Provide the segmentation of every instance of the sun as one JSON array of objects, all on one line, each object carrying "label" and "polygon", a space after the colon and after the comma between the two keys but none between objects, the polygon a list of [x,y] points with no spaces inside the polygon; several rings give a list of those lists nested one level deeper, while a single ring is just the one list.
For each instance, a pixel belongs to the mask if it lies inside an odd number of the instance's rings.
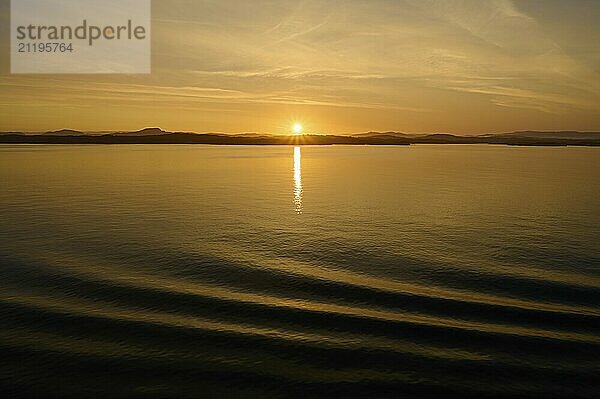
[{"label": "sun", "polygon": [[301,123],[295,122],[292,127],[292,131],[297,135],[301,134],[303,131],[303,127]]}]

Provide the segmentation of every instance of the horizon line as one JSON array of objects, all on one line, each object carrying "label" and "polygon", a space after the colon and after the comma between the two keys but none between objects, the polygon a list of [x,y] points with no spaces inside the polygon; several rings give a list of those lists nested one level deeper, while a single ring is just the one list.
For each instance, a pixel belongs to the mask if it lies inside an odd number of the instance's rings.
[{"label": "horizon line", "polygon": [[505,131],[498,131],[471,133],[462,133],[447,131],[417,132],[410,132],[395,130],[386,130],[382,131],[378,130],[360,131],[352,133],[324,133],[310,132],[299,134],[291,133],[287,134],[245,131],[241,132],[207,131],[175,130],[166,130],[160,127],[143,127],[145,128],[130,130],[117,129],[105,130],[85,130],[66,128],[47,130],[10,130],[0,131],[0,134],[22,134],[35,135],[53,133],[68,132],[79,133],[83,135],[93,134],[102,135],[137,133],[141,133],[145,131],[159,131],[165,134],[185,134],[208,135],[224,135],[228,136],[251,135],[274,136],[284,137],[291,136],[329,136],[352,137],[357,135],[372,134],[394,134],[411,136],[442,135],[452,135],[457,137],[491,135],[496,135],[522,133],[558,133],[581,134],[590,134],[588,133],[600,134],[600,129],[596,130],[570,130],[566,129],[556,130],[548,130],[528,129]]}]

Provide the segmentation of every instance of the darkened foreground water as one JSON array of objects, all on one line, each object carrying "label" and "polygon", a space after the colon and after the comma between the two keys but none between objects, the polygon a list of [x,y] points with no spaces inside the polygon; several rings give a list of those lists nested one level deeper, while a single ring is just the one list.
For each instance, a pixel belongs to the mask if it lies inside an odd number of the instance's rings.
[{"label": "darkened foreground water", "polygon": [[600,148],[520,148],[479,146],[339,147],[86,146],[0,146],[0,350],[0,393],[5,396],[104,397],[397,397],[597,397],[600,385]]}]

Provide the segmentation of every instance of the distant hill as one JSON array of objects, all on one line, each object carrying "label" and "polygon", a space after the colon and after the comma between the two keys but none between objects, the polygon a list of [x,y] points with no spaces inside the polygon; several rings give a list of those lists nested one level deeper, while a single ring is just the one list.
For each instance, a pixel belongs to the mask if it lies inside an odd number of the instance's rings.
[{"label": "distant hill", "polygon": [[402,138],[411,144],[494,144],[517,145],[542,145],[546,146],[553,145],[555,146],[572,145],[596,146],[600,145],[600,132],[555,131],[516,131],[518,132],[498,133],[475,135],[457,135],[445,133],[423,134],[411,134],[395,132],[371,132],[359,134],[354,134],[353,137],[366,138],[386,140],[390,138]]},{"label": "distant hill", "polygon": [[159,128],[146,128],[141,130],[130,132],[121,132],[111,133],[111,135],[118,136],[136,136],[140,137],[149,136],[158,136],[160,135],[171,134]]},{"label": "distant hill", "polygon": [[371,132],[355,134],[351,135],[354,137],[399,137],[406,138],[422,136],[423,135],[415,134],[411,134],[389,131],[387,132]]},{"label": "distant hill", "polygon": [[61,129],[63,130],[53,131],[43,133],[44,136],[79,136],[84,134],[85,133],[79,131],[67,129]]},{"label": "distant hill", "polygon": [[0,133],[0,143],[76,144],[209,144],[232,145],[298,145],[302,144],[323,145],[341,144],[346,145],[399,145],[422,144],[487,144],[533,146],[564,146],[568,145],[589,146],[600,146],[600,132],[574,132],[568,131],[556,132],[526,131],[468,136],[463,136],[444,133],[426,134],[411,134],[396,132],[372,132],[349,135],[315,135],[287,136],[252,133],[235,134],[170,132],[154,127],[131,132],[106,132],[86,133],[67,129],[43,133],[34,133],[10,132]]},{"label": "distant hill", "polygon": [[505,133],[493,135],[491,136],[502,137],[514,137],[541,138],[548,139],[546,138],[563,139],[591,139],[596,140],[600,139],[600,132],[589,132],[567,131],[519,131],[517,132]]}]

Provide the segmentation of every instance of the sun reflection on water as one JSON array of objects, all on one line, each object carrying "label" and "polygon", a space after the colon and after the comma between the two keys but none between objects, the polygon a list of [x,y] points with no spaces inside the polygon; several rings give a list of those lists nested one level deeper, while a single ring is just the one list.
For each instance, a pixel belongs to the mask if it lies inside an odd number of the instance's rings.
[{"label": "sun reflection on water", "polygon": [[301,148],[297,145],[294,149],[294,206],[296,214],[301,214],[303,209],[302,200],[303,189],[302,187],[301,164]]}]

